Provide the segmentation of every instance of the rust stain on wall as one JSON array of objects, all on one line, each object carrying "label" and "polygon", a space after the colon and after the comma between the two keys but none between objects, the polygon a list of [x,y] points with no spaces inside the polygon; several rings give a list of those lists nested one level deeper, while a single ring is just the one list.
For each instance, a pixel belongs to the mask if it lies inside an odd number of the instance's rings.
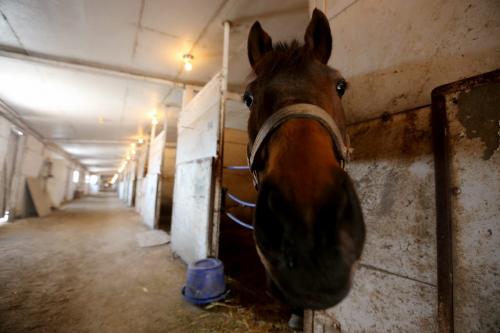
[{"label": "rust stain on wall", "polygon": [[459,121],[465,129],[465,134],[469,139],[478,138],[484,143],[485,147],[482,158],[487,161],[499,147],[500,100],[500,83],[495,83],[478,87],[470,91],[459,94],[458,99],[458,110],[457,117]]}]

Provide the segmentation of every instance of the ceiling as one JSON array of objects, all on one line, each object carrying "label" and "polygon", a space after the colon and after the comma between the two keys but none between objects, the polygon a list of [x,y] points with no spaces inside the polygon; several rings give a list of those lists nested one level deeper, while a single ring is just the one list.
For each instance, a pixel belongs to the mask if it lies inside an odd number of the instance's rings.
[{"label": "ceiling", "polygon": [[[138,76],[153,77],[183,83],[202,85],[220,70],[222,59],[223,21],[231,20],[229,76],[230,90],[239,93],[250,70],[246,55],[246,39],[249,28],[257,18],[276,41],[301,38],[308,21],[308,0],[271,1],[265,0],[86,0],[52,0],[48,1],[2,0],[0,4],[0,51],[7,51],[20,57],[0,55],[0,99],[12,108],[34,129],[46,139],[53,141],[78,160],[91,172],[105,173],[116,170],[130,143],[148,130],[151,112],[156,110],[160,118],[167,116],[167,124],[174,134],[167,137],[169,141],[175,142],[175,128],[182,97],[182,89],[159,80],[141,80]],[[230,127],[242,127],[247,118],[241,111],[241,103],[230,103],[227,120]],[[190,73],[182,70],[182,55],[186,53],[194,54],[193,69]],[[92,71],[63,66],[67,63],[84,65],[88,68],[109,69]],[[32,60],[40,58],[50,59],[49,64]],[[131,75],[115,75],[116,72],[135,74]]]}]

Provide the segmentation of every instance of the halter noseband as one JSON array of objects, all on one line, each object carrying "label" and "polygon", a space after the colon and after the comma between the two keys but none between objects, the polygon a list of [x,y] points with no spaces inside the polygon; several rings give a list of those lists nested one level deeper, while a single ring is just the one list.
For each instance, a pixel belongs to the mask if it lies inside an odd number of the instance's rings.
[{"label": "halter noseband", "polygon": [[332,138],[337,155],[342,169],[349,160],[350,156],[349,138],[346,134],[346,141],[345,143],[341,132],[333,119],[328,113],[318,106],[311,104],[301,103],[299,104],[293,104],[280,109],[269,117],[263,124],[258,133],[254,142],[248,144],[247,155],[249,167],[253,177],[254,185],[257,189],[259,184],[258,171],[255,166],[255,158],[261,148],[264,141],[281,125],[285,122],[291,119],[303,118],[316,120],[327,129]]}]

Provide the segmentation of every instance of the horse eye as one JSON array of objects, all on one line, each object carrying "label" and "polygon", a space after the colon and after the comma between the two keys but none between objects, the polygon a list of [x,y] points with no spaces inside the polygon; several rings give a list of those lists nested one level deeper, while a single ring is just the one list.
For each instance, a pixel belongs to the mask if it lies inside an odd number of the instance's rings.
[{"label": "horse eye", "polygon": [[246,92],[243,97],[243,101],[248,108],[250,108],[252,106],[254,98],[253,97],[250,93]]},{"label": "horse eye", "polygon": [[342,79],[338,81],[336,87],[337,94],[341,97],[343,96],[347,87],[347,84],[345,80]]}]

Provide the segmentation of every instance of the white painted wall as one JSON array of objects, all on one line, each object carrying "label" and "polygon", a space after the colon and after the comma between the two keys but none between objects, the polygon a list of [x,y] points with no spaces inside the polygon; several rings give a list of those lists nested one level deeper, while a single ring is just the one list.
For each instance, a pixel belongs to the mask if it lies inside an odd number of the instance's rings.
[{"label": "white painted wall", "polygon": [[350,123],[374,118],[385,112],[392,113],[430,104],[430,91],[440,85],[500,68],[500,2],[496,0],[448,1],[423,0],[415,1],[385,0],[376,1],[366,0],[309,0],[310,8],[324,8],[332,29],[333,37],[333,53],[329,64],[340,71],[348,81],[349,87],[343,99],[347,118]]},{"label": "white painted wall", "polygon": [[[367,241],[362,260],[363,265],[356,274],[352,291],[346,299],[334,308],[315,314],[315,333],[331,328],[334,319],[341,324],[342,332],[392,332],[396,331],[421,332],[433,332],[437,330],[437,319],[435,227],[430,131],[429,110],[432,89],[440,85],[500,68],[500,2],[492,0],[475,1],[321,0],[310,0],[310,9],[317,7],[323,10],[329,19],[333,34],[333,54],[329,64],[340,71],[348,81],[349,87],[343,100],[348,121],[355,124],[350,127],[355,157],[349,168],[360,195],[367,225]],[[473,307],[473,311],[455,312],[460,324],[455,326],[456,331],[490,331],[483,323],[495,321],[494,307],[485,307],[499,292],[489,271],[493,265],[483,263],[496,257],[490,254],[481,258],[479,241],[473,240],[473,264],[481,262],[480,278],[470,279],[467,291],[478,287],[466,306]],[[395,113],[408,111],[394,117],[384,126],[381,120],[363,121],[379,117],[384,112]],[[488,234],[481,225],[483,235],[475,230],[468,233],[467,242],[478,236],[485,245]],[[402,117],[416,115],[406,120],[411,126],[394,137]],[[461,300],[470,296],[462,288],[456,297]],[[473,265],[468,263],[465,270],[470,275],[475,274]],[[477,186],[477,177],[468,177],[467,181]],[[485,196],[487,185],[481,186],[481,194]],[[477,227],[478,217],[474,217],[473,224]],[[471,172],[477,175],[477,170],[472,168]],[[368,135],[373,137],[360,140]]]},{"label": "white painted wall", "polygon": [[[11,200],[11,218],[19,218],[28,216],[33,213],[32,209],[29,204],[31,201],[26,185],[26,177],[43,177],[42,172],[42,168],[45,160],[50,159],[53,163],[53,177],[46,180],[45,187],[52,202],[56,207],[60,205],[63,200],[72,200],[75,187],[85,190],[84,178],[85,170],[79,166],[76,165],[65,157],[54,152],[53,148],[50,148],[33,136],[25,132],[19,139],[19,145],[16,164],[10,196]],[[6,147],[8,143],[8,138],[14,126],[10,121],[0,115],[0,172],[4,172],[4,166]],[[75,169],[80,170],[82,176],[80,182],[76,184],[70,181],[70,172]]]},{"label": "white painted wall", "polygon": [[72,176],[68,172],[68,166],[66,161],[62,159],[51,159],[52,165],[52,173],[53,177],[46,179],[46,189],[50,196],[51,200],[55,207],[59,207],[65,199],[67,180],[68,182],[68,177]]}]

